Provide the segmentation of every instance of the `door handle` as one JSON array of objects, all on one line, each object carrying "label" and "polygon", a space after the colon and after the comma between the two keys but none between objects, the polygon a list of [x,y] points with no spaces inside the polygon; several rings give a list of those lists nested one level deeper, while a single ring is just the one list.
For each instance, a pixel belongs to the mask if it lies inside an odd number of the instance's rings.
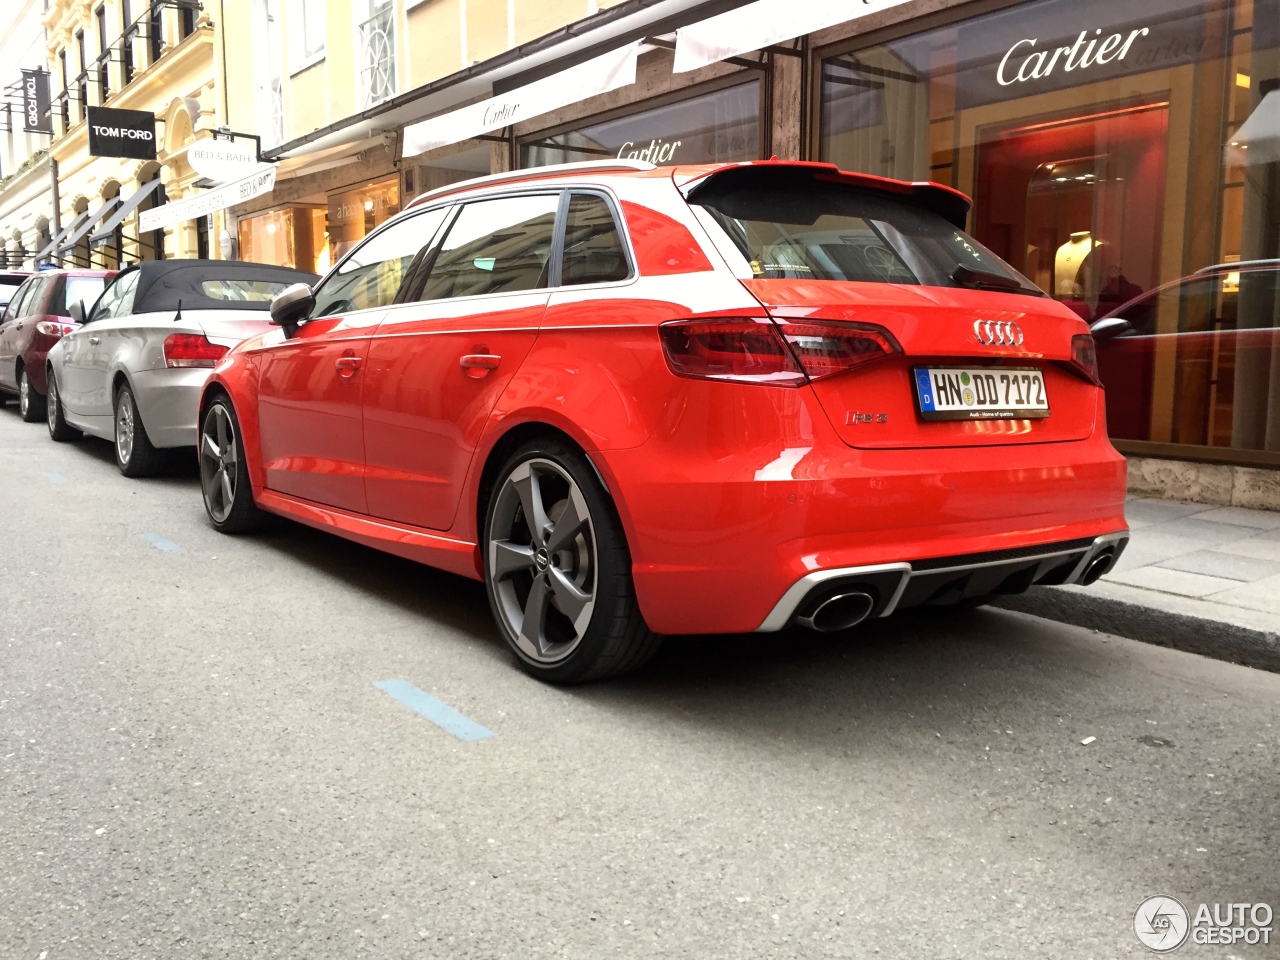
[{"label": "door handle", "polygon": [[88,342],[92,345],[98,345],[100,342],[100,338],[96,337],[90,337]]},{"label": "door handle", "polygon": [[362,363],[362,358],[350,356],[348,357],[341,357],[335,360],[335,366],[340,376],[346,379],[350,379],[355,374]]},{"label": "door handle", "polygon": [[501,360],[501,356],[485,353],[462,355],[459,361],[460,365],[466,372],[469,377],[477,379],[484,377],[492,370],[497,369]]}]

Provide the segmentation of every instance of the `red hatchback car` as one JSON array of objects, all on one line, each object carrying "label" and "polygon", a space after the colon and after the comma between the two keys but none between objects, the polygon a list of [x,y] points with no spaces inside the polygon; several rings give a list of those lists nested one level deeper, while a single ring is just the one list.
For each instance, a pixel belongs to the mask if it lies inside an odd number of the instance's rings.
[{"label": "red hatchback car", "polygon": [[46,374],[46,356],[60,338],[79,326],[71,318],[71,305],[78,303],[91,307],[115,271],[89,270],[48,270],[31,275],[16,292],[0,320],[0,399],[6,393],[17,395],[22,418],[28,422],[43,422],[45,418]]},{"label": "red hatchback car", "polygon": [[205,504],[215,527],[228,533],[249,529],[264,510],[485,582],[497,624],[524,668],[547,681],[575,682],[616,674],[645,661],[663,634],[775,631],[793,624],[833,631],[910,607],[970,605],[1035,584],[1090,583],[1109,569],[1126,543],[1124,461],[1108,441],[1091,340],[1085,324],[962,231],[970,200],[947,187],[846,173],[828,164],[768,162],[671,169],[613,162],[520,171],[454,185],[420,197],[355,248],[312,291],[300,285],[279,295],[271,311],[281,329],[241,343],[218,364],[202,398],[199,439]]}]

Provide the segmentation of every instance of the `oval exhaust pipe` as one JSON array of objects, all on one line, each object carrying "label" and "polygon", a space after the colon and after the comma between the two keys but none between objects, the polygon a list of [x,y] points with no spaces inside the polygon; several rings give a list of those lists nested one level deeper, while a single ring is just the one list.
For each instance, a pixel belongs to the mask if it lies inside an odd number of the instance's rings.
[{"label": "oval exhaust pipe", "polygon": [[808,614],[797,619],[800,624],[813,630],[824,633],[846,630],[860,623],[870,615],[875,605],[875,599],[867,593],[860,591],[850,591],[836,594],[824,600]]},{"label": "oval exhaust pipe", "polygon": [[1107,550],[1094,557],[1087,565],[1084,572],[1079,581],[1081,585],[1090,585],[1097,581],[1108,570],[1113,558],[1113,551]]}]

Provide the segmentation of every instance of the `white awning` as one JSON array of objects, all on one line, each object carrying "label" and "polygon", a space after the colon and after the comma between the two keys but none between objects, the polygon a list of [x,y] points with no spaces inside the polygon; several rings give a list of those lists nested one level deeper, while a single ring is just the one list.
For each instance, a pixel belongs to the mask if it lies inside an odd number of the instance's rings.
[{"label": "white awning", "polygon": [[1230,139],[1228,149],[1228,161],[1244,165],[1255,165],[1272,163],[1280,160],[1280,90],[1273,90],[1265,95],[1258,105]]},{"label": "white awning", "polygon": [[506,93],[409,126],[404,129],[403,156],[412,156],[488,133],[634,83],[640,42],[637,41]]},{"label": "white awning", "polygon": [[733,57],[758,50],[833,26],[859,19],[873,13],[900,5],[908,0],[758,0],[743,6],[678,29],[673,69],[676,73],[691,71]]},{"label": "white awning", "polygon": [[138,227],[140,232],[147,232],[167,227],[230,207],[271,191],[274,187],[276,178],[276,166],[264,165],[253,173],[208,191],[174,202],[162,204],[140,213]]}]

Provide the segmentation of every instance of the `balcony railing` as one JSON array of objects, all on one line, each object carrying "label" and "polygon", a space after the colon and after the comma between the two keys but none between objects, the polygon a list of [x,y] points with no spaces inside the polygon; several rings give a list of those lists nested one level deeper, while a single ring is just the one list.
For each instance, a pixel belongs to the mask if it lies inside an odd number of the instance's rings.
[{"label": "balcony railing", "polygon": [[358,35],[360,46],[360,59],[359,84],[362,107],[371,106],[393,95],[395,91],[395,57],[394,14],[393,5],[387,0],[371,0],[372,15],[358,26]]}]

